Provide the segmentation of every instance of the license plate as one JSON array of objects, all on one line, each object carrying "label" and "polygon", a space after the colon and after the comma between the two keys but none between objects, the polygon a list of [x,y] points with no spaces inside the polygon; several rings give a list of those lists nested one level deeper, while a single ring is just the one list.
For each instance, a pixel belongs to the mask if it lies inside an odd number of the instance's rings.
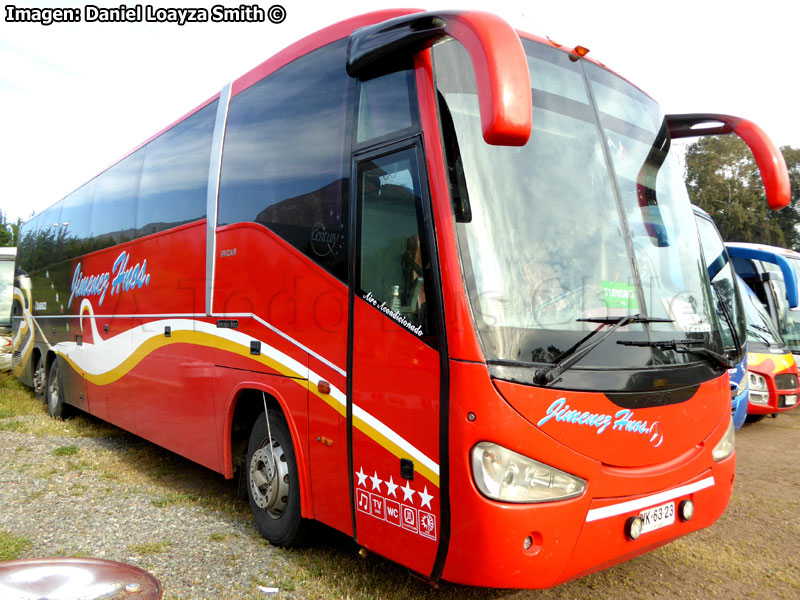
[{"label": "license plate", "polygon": [[641,512],[639,516],[641,517],[643,522],[642,533],[646,533],[672,524],[675,520],[675,506],[674,502],[670,502]]},{"label": "license plate", "polygon": [[784,405],[787,406],[792,406],[796,404],[797,402],[797,395],[788,395],[784,396]]}]

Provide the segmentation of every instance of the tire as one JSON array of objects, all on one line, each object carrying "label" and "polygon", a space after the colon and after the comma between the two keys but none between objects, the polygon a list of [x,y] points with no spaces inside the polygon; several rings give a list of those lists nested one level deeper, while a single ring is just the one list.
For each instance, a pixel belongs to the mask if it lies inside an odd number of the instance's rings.
[{"label": "tire", "polygon": [[[272,449],[268,443],[267,422],[263,412],[253,425],[249,441],[245,468],[248,498],[255,522],[262,536],[274,545],[284,547],[294,547],[301,544],[307,530],[308,522],[301,517],[301,509],[298,468],[289,429],[285,419],[278,410],[271,410],[270,415],[270,426],[272,437]],[[278,464],[276,469],[269,468],[272,464]]]},{"label": "tire", "polygon": [[47,407],[50,415],[56,419],[62,419],[68,416],[68,407],[64,402],[64,398],[62,381],[60,373],[60,359],[56,357],[51,365],[47,375],[46,396]]},{"label": "tire", "polygon": [[37,399],[43,402],[45,401],[47,385],[47,377],[46,362],[43,356],[39,356],[36,360],[34,365],[32,382],[35,395]]},{"label": "tire", "polygon": [[766,418],[767,415],[763,414],[748,414],[746,417],[746,423],[751,424],[759,422]]}]

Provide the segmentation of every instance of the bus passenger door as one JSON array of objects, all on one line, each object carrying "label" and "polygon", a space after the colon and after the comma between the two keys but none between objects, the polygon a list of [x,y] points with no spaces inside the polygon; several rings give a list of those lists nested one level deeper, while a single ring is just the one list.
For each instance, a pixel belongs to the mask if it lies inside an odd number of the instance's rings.
[{"label": "bus passenger door", "polygon": [[354,164],[356,207],[354,218],[356,243],[351,334],[352,358],[348,395],[348,423],[352,440],[352,486],[356,542],[425,575],[431,572],[440,538],[439,433],[440,362],[433,294],[428,237],[427,181],[421,177],[422,151],[413,139],[357,156]]}]

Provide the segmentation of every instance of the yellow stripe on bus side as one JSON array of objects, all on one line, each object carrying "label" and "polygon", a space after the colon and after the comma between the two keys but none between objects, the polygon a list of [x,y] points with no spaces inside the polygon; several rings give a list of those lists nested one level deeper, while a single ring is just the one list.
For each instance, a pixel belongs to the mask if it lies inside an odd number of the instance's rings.
[{"label": "yellow stripe on bus side", "polygon": [[[354,427],[358,429],[388,451],[398,458],[416,458],[416,457],[411,456],[391,440],[379,432],[362,420],[354,416],[353,421]],[[417,459],[416,459],[414,469],[422,475],[438,488],[439,486],[439,475],[432,470]]]},{"label": "yellow stripe on bus side", "polygon": [[143,359],[156,350],[171,344],[181,343],[221,349],[257,361],[286,376],[295,379],[304,379],[302,375],[265,355],[251,355],[249,349],[241,345],[218,336],[204,332],[183,330],[172,331],[171,337],[157,336],[147,339],[116,367],[104,373],[94,374],[86,372],[78,365],[63,353],[58,352],[68,363],[88,381],[96,385],[107,385],[118,380],[140,363]]},{"label": "yellow stripe on bus side", "polygon": [[[120,379],[137,365],[148,355],[154,351],[170,344],[183,343],[220,349],[258,362],[291,379],[299,385],[309,390],[345,418],[347,408],[329,394],[321,394],[313,384],[290,368],[266,355],[251,355],[249,348],[227,339],[205,332],[184,330],[172,331],[171,337],[157,336],[149,338],[138,347],[132,354],[116,367],[104,373],[98,374],[87,373],[61,352],[57,353],[88,381],[96,385],[107,385]],[[353,426],[389,452],[399,458],[414,458],[416,471],[437,487],[439,487],[439,475],[420,461],[419,457],[411,456],[396,443],[363,420],[354,415]]]}]

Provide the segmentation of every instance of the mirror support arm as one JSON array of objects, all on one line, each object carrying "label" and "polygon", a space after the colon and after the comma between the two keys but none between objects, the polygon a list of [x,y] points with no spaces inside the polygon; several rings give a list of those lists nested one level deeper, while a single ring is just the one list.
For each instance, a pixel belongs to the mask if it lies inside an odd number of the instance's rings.
[{"label": "mirror support arm", "polygon": [[[769,207],[776,211],[789,205],[791,198],[791,190],[788,172],[784,158],[780,150],[760,127],[748,120],[728,115],[707,113],[709,114],[674,114],[666,116],[671,138],[697,137],[735,133],[747,144],[754,156],[759,169],[766,192]],[[704,124],[711,124],[706,127],[697,127]]]},{"label": "mirror support arm", "polygon": [[399,17],[355,30],[350,36],[347,51],[347,72],[354,77],[369,77],[403,56],[409,56],[430,46],[443,36],[450,35],[461,43],[469,53],[476,79],[483,136],[486,142],[493,145],[521,146],[528,142],[531,131],[531,86],[527,60],[519,37],[510,25],[495,15],[478,11],[444,11],[416,13]]}]

